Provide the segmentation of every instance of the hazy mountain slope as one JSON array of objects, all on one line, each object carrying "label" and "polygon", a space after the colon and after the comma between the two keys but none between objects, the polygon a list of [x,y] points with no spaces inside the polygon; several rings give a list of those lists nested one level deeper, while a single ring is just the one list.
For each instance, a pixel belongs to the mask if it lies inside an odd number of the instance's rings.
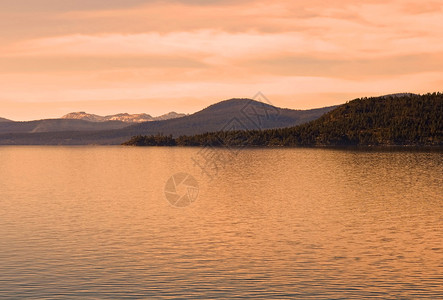
[{"label": "hazy mountain slope", "polygon": [[386,145],[443,146],[443,94],[435,93],[424,95],[415,95],[409,94],[401,96],[397,95],[357,99],[338,107],[314,121],[293,127],[260,131],[252,131],[216,132],[192,136],[186,136],[173,140],[152,139],[151,137],[136,137],[127,143],[131,145],[153,145],[160,144],[194,146],[200,146],[209,143],[213,145],[246,146],[295,146],[300,145],[313,146],[368,145]]},{"label": "hazy mountain slope", "polygon": [[12,121],[4,118],[0,118],[0,122],[12,122]]},{"label": "hazy mountain slope", "polygon": [[84,131],[101,130],[118,129],[123,128],[128,126],[128,124],[123,122],[115,121],[101,122],[99,123],[82,120],[56,119],[46,119],[48,120],[43,120],[24,122],[4,122],[0,123],[0,134],[13,133],[26,133],[49,132],[72,131]]},{"label": "hazy mountain slope", "polygon": [[168,134],[175,136],[196,134],[218,130],[278,128],[292,126],[315,119],[334,108],[330,107],[310,110],[298,110],[282,109],[248,99],[231,99],[210,106],[194,114],[178,118],[161,121],[154,121],[136,124],[121,129],[111,130],[96,130],[88,132],[78,132],[73,130],[64,132],[19,133],[0,134],[0,144],[120,144],[137,135]]}]

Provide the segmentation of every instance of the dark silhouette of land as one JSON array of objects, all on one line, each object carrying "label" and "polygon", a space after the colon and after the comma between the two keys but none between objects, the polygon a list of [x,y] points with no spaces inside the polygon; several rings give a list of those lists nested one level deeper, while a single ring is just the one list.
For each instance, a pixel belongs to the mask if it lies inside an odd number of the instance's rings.
[{"label": "dark silhouette of land", "polygon": [[263,147],[274,146],[389,146],[443,146],[443,94],[437,93],[424,95],[406,94],[399,94],[370,98],[362,98],[351,101],[338,107],[314,120],[301,125],[284,128],[267,129],[263,128],[248,130],[216,131],[202,134],[178,137],[157,135],[145,136],[135,136],[124,145],[153,146],[215,146],[244,147],[259,146]]},{"label": "dark silhouette of land", "polygon": [[5,145],[89,145],[93,144],[110,145],[119,145],[135,136],[144,135],[170,135],[174,137],[185,135],[194,135],[212,131],[227,130],[246,130],[284,128],[301,124],[314,120],[336,107],[334,106],[316,109],[304,110],[283,109],[261,102],[248,99],[231,99],[217,103],[191,115],[167,120],[145,122],[131,125],[119,121],[97,122],[91,122],[83,120],[58,119],[27,122],[0,123],[0,144]]}]

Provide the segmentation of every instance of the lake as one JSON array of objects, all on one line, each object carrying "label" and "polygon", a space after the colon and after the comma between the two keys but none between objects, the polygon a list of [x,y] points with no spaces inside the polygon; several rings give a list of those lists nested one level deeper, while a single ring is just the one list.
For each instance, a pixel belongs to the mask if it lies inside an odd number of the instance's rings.
[{"label": "lake", "polygon": [[149,298],[166,299],[179,298],[206,299],[210,298],[335,299],[389,298],[398,299],[443,299],[443,153],[422,151],[365,151],[332,149],[247,149],[229,150],[194,148],[139,148],[117,147],[0,147],[0,298]]}]

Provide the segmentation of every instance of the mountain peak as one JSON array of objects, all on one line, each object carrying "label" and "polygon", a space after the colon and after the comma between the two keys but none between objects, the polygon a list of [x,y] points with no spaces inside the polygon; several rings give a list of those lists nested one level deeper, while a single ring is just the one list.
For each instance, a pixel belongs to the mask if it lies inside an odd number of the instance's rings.
[{"label": "mountain peak", "polygon": [[62,119],[72,119],[83,120],[93,122],[102,122],[106,121],[104,118],[104,117],[97,115],[93,114],[89,114],[85,112],[74,112],[63,116]]},{"label": "mountain peak", "polygon": [[84,120],[92,122],[118,121],[128,123],[139,123],[153,121],[161,120],[165,120],[185,116],[185,114],[180,114],[173,112],[157,117],[153,117],[150,115],[145,113],[135,114],[121,113],[113,115],[101,116],[84,112],[73,112],[63,116],[62,119],[75,119]]},{"label": "mountain peak", "polygon": [[249,106],[264,108],[265,107],[269,108],[280,109],[268,103],[263,102],[252,99],[246,98],[233,98],[231,99],[225,100],[211,105],[202,110],[203,111],[207,112],[216,111],[242,111],[242,109],[246,109]]}]

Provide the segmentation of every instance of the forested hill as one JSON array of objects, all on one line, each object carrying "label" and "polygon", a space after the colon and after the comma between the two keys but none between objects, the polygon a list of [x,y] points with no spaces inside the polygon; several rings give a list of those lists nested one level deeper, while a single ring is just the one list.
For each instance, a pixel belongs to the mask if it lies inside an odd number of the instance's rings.
[{"label": "forested hill", "polygon": [[158,136],[138,136],[127,142],[126,145],[168,145],[201,146],[209,144],[216,146],[321,146],[370,145],[403,145],[426,146],[443,146],[443,93],[434,93],[433,94],[419,95],[409,94],[357,99],[344,104],[324,115],[318,119],[295,127],[257,131],[244,131],[216,132],[190,136],[184,136],[174,139],[170,137]]}]

